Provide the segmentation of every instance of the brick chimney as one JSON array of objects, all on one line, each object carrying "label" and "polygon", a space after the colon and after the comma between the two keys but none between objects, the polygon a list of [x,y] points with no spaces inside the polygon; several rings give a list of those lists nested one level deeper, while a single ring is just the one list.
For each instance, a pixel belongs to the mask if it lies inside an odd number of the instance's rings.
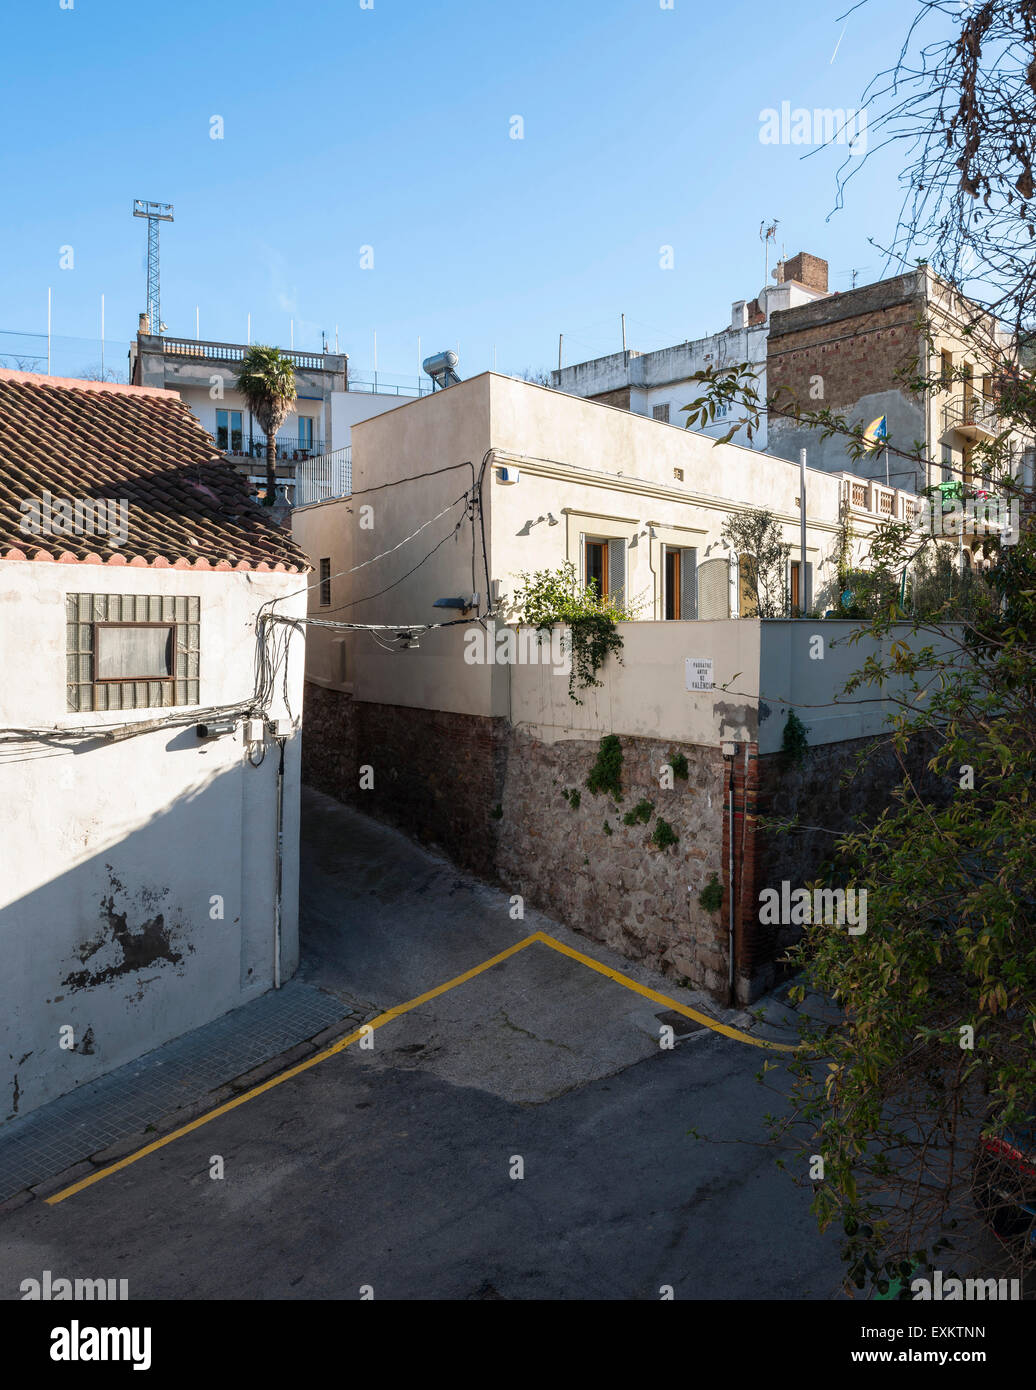
[{"label": "brick chimney", "polygon": [[828,265],[827,261],[805,252],[801,252],[792,258],[779,262],[776,271],[776,277],[778,284],[793,281],[809,289],[822,294],[828,294]]}]

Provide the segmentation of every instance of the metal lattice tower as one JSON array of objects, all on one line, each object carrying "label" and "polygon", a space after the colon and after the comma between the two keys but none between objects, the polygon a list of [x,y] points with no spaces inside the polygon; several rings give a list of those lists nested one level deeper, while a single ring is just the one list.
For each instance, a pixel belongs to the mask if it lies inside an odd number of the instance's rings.
[{"label": "metal lattice tower", "polygon": [[147,312],[149,333],[160,335],[163,329],[160,306],[159,224],[163,221],[173,221],[173,205],[149,200],[134,200],[133,215],[148,220],[147,290]]}]

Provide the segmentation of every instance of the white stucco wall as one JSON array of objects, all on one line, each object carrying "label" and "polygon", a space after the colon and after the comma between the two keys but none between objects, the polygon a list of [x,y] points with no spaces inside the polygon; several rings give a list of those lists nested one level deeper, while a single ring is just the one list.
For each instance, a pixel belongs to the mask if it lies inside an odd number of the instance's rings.
[{"label": "white stucco wall", "polygon": [[[92,728],[185,713],[192,722],[108,744],[99,738],[70,747],[30,740],[2,743],[0,785],[4,822],[0,848],[0,1119],[23,1113],[264,992],[273,984],[273,904],[278,748],[268,736],[262,765],[250,767],[241,732],[201,742],[190,708],[77,714],[66,710],[66,594],[77,592],[188,595],[200,597],[200,708],[246,701],[252,695],[256,610],[269,599],[281,599],[277,611],[298,615],[305,610],[305,575],[181,571],[101,565],[0,561],[0,728]],[[283,667],[269,716],[293,718],[296,727],[286,746],[281,971],[284,979],[297,968],[299,743],[304,641],[298,636],[289,651],[288,710],[282,705]],[[75,1050],[59,1046],[65,1025],[72,1027]],[[209,915],[215,895],[223,899],[223,919]]]}]

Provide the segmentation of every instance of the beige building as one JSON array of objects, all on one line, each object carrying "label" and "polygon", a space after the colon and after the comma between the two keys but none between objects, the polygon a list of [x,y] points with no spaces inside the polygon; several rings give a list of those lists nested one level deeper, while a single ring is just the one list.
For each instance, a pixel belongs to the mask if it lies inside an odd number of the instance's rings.
[{"label": "beige building", "polygon": [[[521,575],[572,563],[584,584],[593,577],[606,594],[622,594],[642,620],[709,620],[753,616],[740,579],[745,558],[731,553],[720,535],[728,515],[763,506],[776,515],[790,550],[786,578],[787,615],[799,612],[800,482],[798,465],[734,445],[718,445],[700,434],[507,377],[487,373],[353,427],[353,496],[294,509],[294,537],[329,579],[311,598],[311,615],[338,621],[418,627],[461,616],[462,610],[435,608],[435,600],[478,597],[477,609],[506,617]],[[492,675],[459,661],[463,627],[422,635],[421,657],[402,666],[365,634],[315,629],[309,636],[307,677],[365,699],[493,714]],[[851,508],[854,565],[866,554],[867,536],[881,517],[910,518],[913,498],[877,483],[806,469],[807,611],[821,613],[836,605],[841,505]],[[473,527],[470,499],[480,479],[481,510]]]},{"label": "beige building", "polygon": [[[799,784],[821,825],[836,825],[848,802],[824,803],[860,742],[883,727],[882,705],[839,707],[835,698],[855,660],[844,621],[758,620],[743,591],[745,557],[732,554],[720,537],[726,517],[754,506],[772,510],[792,551],[784,578],[787,611],[797,606],[801,491],[798,465],[617,409],[489,372],[353,427],[354,495],[294,509],[293,533],[321,580],[310,593],[303,751],[308,781],[443,848],[455,859],[592,936],[721,996],[751,999],[772,980],[782,940],[761,932],[752,906],[756,883],[769,876],[800,881],[830,850],[808,842],[757,847],[754,819],[758,789],[781,784],[780,751],[789,711],[802,708],[815,761]],[[636,606],[639,620],[618,624],[624,648],[598,671],[602,685],[570,694],[565,660],[505,624],[522,573],[557,569],[565,562]],[[908,517],[913,498],[878,484],[809,470],[806,475],[806,607],[821,614],[835,598],[843,508],[852,515],[851,560],[858,565],[880,516]],[[585,781],[604,735],[620,738],[624,761],[622,805],[589,794]],[[722,912],[699,901],[711,881],[723,890]],[[626,818],[633,805],[651,806],[647,821]],[[887,794],[888,767],[873,785]]]}]

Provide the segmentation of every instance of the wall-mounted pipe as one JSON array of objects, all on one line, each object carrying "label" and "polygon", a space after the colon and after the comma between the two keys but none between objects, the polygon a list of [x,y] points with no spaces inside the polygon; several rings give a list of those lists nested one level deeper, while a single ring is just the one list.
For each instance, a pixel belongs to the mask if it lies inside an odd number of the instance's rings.
[{"label": "wall-mounted pipe", "polygon": [[279,746],[279,760],[277,778],[276,809],[275,877],[274,908],[274,988],[279,990],[281,986],[280,970],[281,956],[282,882],[283,848],[283,793],[286,738],[281,737],[276,740]]}]

